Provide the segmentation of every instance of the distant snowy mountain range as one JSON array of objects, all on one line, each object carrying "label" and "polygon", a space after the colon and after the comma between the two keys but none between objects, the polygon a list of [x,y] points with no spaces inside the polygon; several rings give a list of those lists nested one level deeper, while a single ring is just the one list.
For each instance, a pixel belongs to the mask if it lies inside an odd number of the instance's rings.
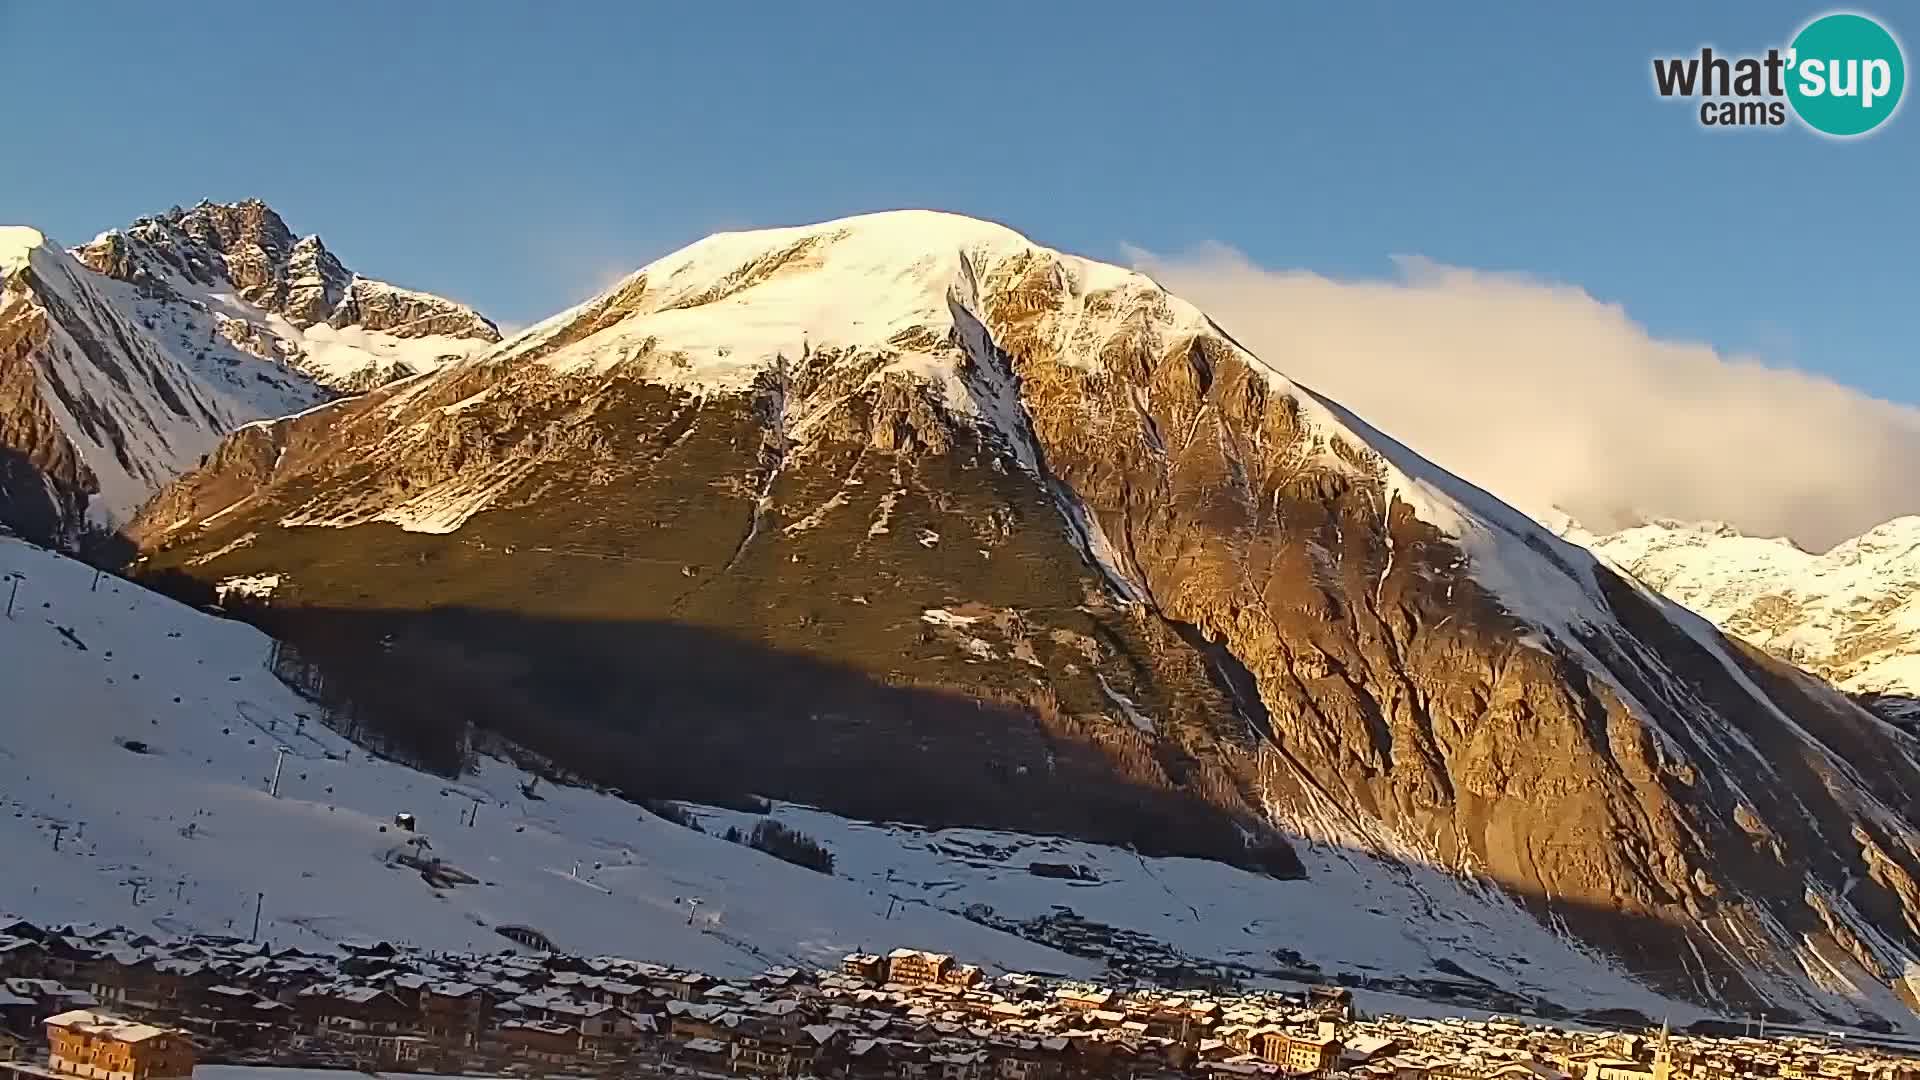
[{"label": "distant snowy mountain range", "polygon": [[29,226],[0,227],[0,521],[42,538],[71,538],[89,516],[97,525],[123,524],[137,507],[244,421],[280,416],[487,348],[500,338],[492,324],[461,304],[361,277],[347,270],[315,236],[296,239],[277,215],[260,202],[205,204],[142,220],[69,251]]},{"label": "distant snowy mountain range", "polygon": [[1894,519],[1822,553],[1810,553],[1784,538],[1750,538],[1726,523],[1659,520],[1608,535],[1591,534],[1569,519],[1559,521],[1559,534],[1586,547],[1714,623],[1725,632],[1868,700],[1878,712],[1906,722],[1920,719],[1920,516]]}]

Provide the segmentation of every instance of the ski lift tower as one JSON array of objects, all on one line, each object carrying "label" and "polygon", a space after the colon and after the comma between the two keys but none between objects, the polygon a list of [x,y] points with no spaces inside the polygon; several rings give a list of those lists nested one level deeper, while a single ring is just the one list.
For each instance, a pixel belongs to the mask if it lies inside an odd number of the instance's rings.
[{"label": "ski lift tower", "polygon": [[276,747],[276,757],[270,787],[270,796],[278,798],[282,773],[285,757],[292,752],[291,748],[285,745]]}]

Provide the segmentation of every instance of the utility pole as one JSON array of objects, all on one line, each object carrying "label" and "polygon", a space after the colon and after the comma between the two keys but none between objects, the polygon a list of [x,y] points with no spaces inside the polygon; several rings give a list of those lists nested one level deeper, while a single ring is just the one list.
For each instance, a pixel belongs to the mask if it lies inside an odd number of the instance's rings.
[{"label": "utility pole", "polygon": [[270,786],[270,796],[278,798],[283,765],[285,757],[290,751],[289,747],[283,745],[277,747],[275,764]]},{"label": "utility pole", "polygon": [[256,902],[256,910],[253,922],[253,929],[250,937],[250,941],[257,941],[262,908],[264,899],[264,891],[257,893]]},{"label": "utility pole", "polygon": [[62,834],[67,830],[68,826],[61,824],[55,824],[51,826],[54,837],[53,846],[54,851],[59,851]]},{"label": "utility pole", "polygon": [[6,615],[10,620],[13,616],[14,604],[22,576],[18,571],[10,575],[12,582],[6,611]]}]

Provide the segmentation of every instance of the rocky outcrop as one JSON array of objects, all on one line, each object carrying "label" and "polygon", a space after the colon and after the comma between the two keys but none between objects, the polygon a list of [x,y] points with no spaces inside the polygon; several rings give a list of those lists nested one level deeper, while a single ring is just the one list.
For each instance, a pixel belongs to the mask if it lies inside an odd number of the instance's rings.
[{"label": "rocky outcrop", "polygon": [[359,326],[371,331],[388,333],[400,338],[441,337],[497,342],[501,336],[495,326],[472,309],[442,298],[356,277],[352,282],[344,298],[328,316],[328,323],[337,328]]},{"label": "rocky outcrop", "polygon": [[[1130,783],[1224,818],[1243,831],[1436,867],[1507,890],[1545,921],[1609,952],[1667,991],[1732,1008],[1772,1007],[1837,1019],[1898,1015],[1915,1002],[1902,974],[1920,953],[1911,885],[1920,844],[1908,794],[1920,780],[1916,744],[1806,676],[1747,649],[1253,358],[1203,315],[1140,276],[1044,250],[996,226],[938,215],[896,213],[803,230],[721,235],[654,264],[597,300],[534,329],[489,358],[276,425],[272,460],[253,431],[228,447],[245,467],[213,465],[175,485],[135,528],[154,566],[207,575],[287,573],[291,606],[377,613],[475,648],[513,651],[525,697],[511,714],[565,715],[662,746],[682,772],[711,765],[762,791],[882,817],[950,815],[1005,815],[1045,806],[1019,827],[1096,828],[1073,807],[1104,787],[1022,786],[1085,746]],[[660,624],[695,625],[981,704],[972,716],[904,717],[801,681],[760,696],[738,670],[695,724],[664,704],[698,657],[661,663],[619,642]],[[405,613],[480,609],[581,626],[562,655],[504,642],[487,619]],[[349,565],[331,555],[341,543],[381,554]],[[826,757],[855,762],[860,784],[826,771]],[[1200,829],[1150,838],[1164,847],[1192,844]]]}]

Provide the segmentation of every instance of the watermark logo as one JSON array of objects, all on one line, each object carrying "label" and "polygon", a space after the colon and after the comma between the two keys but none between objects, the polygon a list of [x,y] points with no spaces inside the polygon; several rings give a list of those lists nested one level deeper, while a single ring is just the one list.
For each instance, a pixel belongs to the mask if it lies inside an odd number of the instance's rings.
[{"label": "watermark logo", "polygon": [[1906,64],[1898,41],[1882,23],[1861,14],[1842,12],[1824,15],[1805,25],[1785,48],[1769,48],[1764,55],[1724,56],[1705,46],[1697,55],[1653,59],[1654,86],[1660,97],[1699,99],[1698,122],[1707,127],[1781,127],[1793,116],[1818,133],[1841,138],[1863,135],[1880,127],[1896,112],[1904,90]]}]

